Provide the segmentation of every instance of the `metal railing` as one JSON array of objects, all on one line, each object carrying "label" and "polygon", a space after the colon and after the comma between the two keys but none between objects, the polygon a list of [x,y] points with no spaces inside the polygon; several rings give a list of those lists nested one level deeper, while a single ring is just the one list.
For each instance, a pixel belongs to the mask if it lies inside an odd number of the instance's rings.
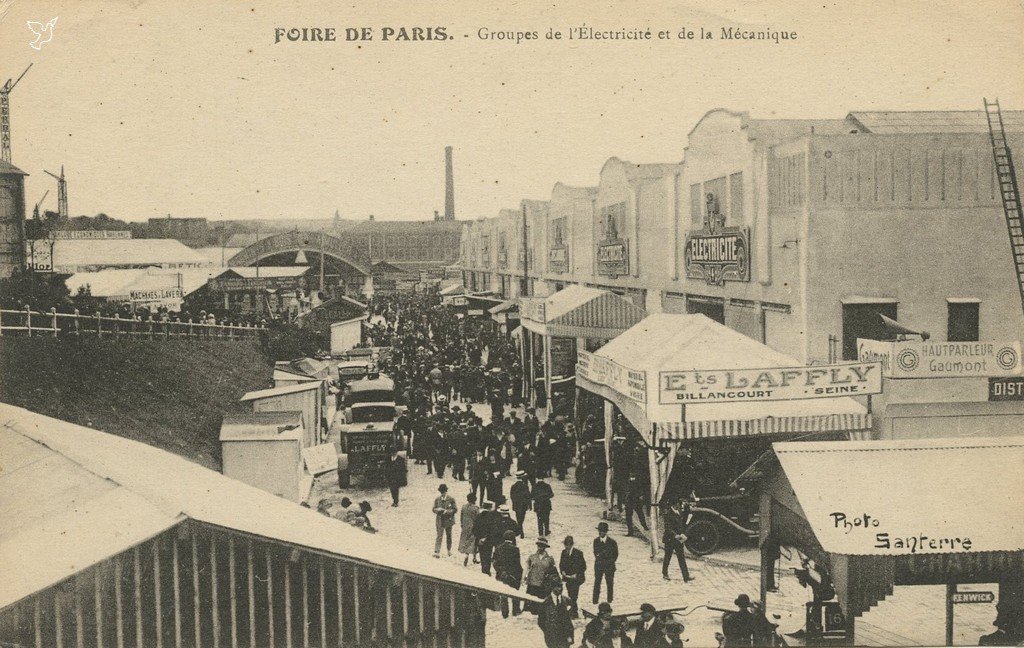
[{"label": "metal railing", "polygon": [[27,308],[19,310],[0,309],[0,336],[8,335],[64,337],[70,336],[125,337],[145,339],[210,339],[239,340],[258,339],[265,327],[251,324],[195,322],[191,320],[179,321],[137,318],[133,319],[123,318],[116,314],[112,317],[101,316],[99,312],[92,314],[81,314],[77,309],[72,313],[62,313],[53,308],[48,312],[37,312]]}]

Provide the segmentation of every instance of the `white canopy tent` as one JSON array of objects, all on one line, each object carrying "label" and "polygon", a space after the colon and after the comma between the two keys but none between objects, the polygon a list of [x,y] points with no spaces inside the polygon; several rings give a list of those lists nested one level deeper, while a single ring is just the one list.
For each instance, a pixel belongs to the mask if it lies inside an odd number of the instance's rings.
[{"label": "white canopy tent", "polygon": [[[680,442],[698,439],[756,435],[853,431],[871,428],[871,416],[865,407],[851,397],[837,397],[773,401],[663,404],[659,402],[660,374],[666,371],[716,370],[798,367],[798,361],[702,315],[662,314],[650,315],[592,354],[580,353],[577,369],[577,385],[606,399],[606,448],[612,447],[611,404],[615,405],[637,430],[648,447],[652,504],[657,505],[662,499]],[[653,532],[652,547],[656,548],[658,539]]]}]

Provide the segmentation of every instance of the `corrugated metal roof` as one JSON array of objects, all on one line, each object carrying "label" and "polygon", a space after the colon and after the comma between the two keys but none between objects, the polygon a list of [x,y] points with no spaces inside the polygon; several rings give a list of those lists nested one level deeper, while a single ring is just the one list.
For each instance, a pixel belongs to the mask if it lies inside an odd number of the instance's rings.
[{"label": "corrugated metal roof", "polygon": [[[847,119],[867,132],[878,134],[946,133],[989,133],[986,113],[982,110],[976,111],[858,111],[849,113]],[[1003,125],[1007,131],[1019,132],[1024,131],[1024,111],[1002,110]]]},{"label": "corrugated metal roof", "polygon": [[306,382],[320,380],[316,378],[286,370],[287,369],[276,368],[273,374],[273,379],[275,382],[280,380],[291,381],[297,381]]},{"label": "corrugated metal roof", "polygon": [[270,412],[260,413],[228,414],[224,416],[220,430],[220,440],[251,440],[263,438],[280,438],[284,435],[295,438],[299,438],[303,428],[301,414],[297,412]]},{"label": "corrugated metal roof", "polygon": [[[913,553],[970,553],[1024,550],[1024,507],[1020,506],[1024,490],[1024,437],[939,439],[888,441],[775,443],[773,449],[819,542],[826,552],[851,555],[905,555]],[[877,548],[876,533],[887,533],[890,539],[951,538],[970,539],[970,546],[938,547],[926,542],[915,546]],[[832,516],[836,512],[846,513],[848,522],[867,513],[878,524],[849,530]]]},{"label": "corrugated metal roof", "polygon": [[240,402],[245,402],[265,398],[284,395],[317,389],[319,389],[321,381],[317,380],[295,385],[276,387],[248,392],[241,397]]},{"label": "corrugated metal roof", "polygon": [[[7,404],[0,404],[0,440],[5,440],[2,447],[22,448],[11,461],[5,451],[0,457],[6,475],[9,463],[31,472],[35,491],[45,492],[54,472],[38,465],[39,456],[58,456],[77,466],[79,470],[116,486],[99,494],[95,486],[68,489],[64,496],[68,507],[42,521],[25,525],[4,516],[4,526],[14,524],[22,529],[0,543],[0,571],[4,576],[4,587],[0,589],[0,608],[68,577],[105,558],[128,549],[187,518],[274,541],[324,552],[333,556],[459,586],[517,598],[536,599],[512,589],[479,572],[436,561],[391,541],[382,533],[372,535],[151,446],[30,412]],[[7,489],[0,488],[0,498],[8,498]]]}]

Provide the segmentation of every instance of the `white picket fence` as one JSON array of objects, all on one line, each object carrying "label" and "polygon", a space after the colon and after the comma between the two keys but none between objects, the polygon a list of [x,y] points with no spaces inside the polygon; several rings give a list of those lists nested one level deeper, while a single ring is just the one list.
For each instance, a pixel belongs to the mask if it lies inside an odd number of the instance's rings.
[{"label": "white picket fence", "polygon": [[211,324],[203,322],[129,319],[118,316],[104,317],[97,313],[90,315],[81,313],[77,310],[73,313],[60,313],[53,309],[48,312],[37,312],[27,308],[22,310],[0,310],[0,336],[9,335],[64,337],[68,336],[125,337],[148,339],[209,339],[238,340],[257,339],[265,327],[250,324],[228,323]]}]

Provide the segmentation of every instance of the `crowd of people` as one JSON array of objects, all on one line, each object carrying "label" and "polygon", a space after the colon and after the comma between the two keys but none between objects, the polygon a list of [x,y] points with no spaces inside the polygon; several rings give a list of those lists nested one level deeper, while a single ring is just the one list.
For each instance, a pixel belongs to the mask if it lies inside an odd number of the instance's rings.
[{"label": "crowd of people", "polygon": [[[592,601],[600,613],[587,623],[579,645],[596,648],[615,645],[664,648],[682,645],[682,627],[647,603],[642,607],[635,634],[629,637],[623,617],[611,614],[619,547],[605,522],[599,523],[589,552],[577,547],[573,536],[563,538],[561,551],[551,553],[551,522],[555,493],[548,479],[564,480],[578,453],[580,440],[572,423],[552,413],[541,419],[531,406],[518,413],[524,403],[520,358],[514,345],[485,321],[461,317],[424,296],[397,295],[371,300],[368,336],[371,345],[391,348],[380,360],[379,370],[394,380],[397,401],[406,408],[395,422],[396,447],[407,446],[411,463],[439,480],[431,511],[435,517],[434,558],[461,553],[464,567],[474,563],[484,573],[539,600],[520,609],[519,601],[504,600],[503,616],[534,613],[548,646],[565,648],[575,643],[573,620],[580,617],[578,594],[586,582],[592,582]],[[628,536],[634,534],[634,522],[647,531],[645,513],[649,488],[641,454],[637,452],[624,419],[616,417],[612,461],[618,475],[613,484],[616,506],[625,512]],[[682,549],[690,510],[675,506],[666,512],[664,576],[667,580],[671,558],[675,557],[684,581],[691,580]],[[392,495],[392,506],[399,506],[399,491],[406,482],[406,464],[394,451],[385,473]],[[594,415],[584,419],[584,442],[604,435]],[[448,480],[468,482],[469,492],[461,503],[449,492]],[[536,523],[535,550],[527,555],[521,544],[532,521]],[[471,405],[489,405],[491,415],[486,422]],[[350,523],[372,529],[364,515],[347,518]],[[730,629],[744,624],[726,624]]]}]

